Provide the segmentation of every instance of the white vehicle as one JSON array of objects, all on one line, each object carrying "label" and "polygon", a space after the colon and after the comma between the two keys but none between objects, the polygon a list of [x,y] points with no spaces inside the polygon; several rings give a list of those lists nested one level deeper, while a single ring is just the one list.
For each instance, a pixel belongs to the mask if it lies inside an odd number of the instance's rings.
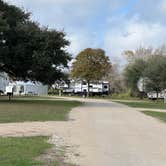
[{"label": "white vehicle", "polygon": [[[148,93],[147,94],[148,98],[151,99],[157,99],[157,93],[155,92],[150,92]],[[166,93],[164,91],[160,93],[158,93],[158,98],[160,99],[164,99],[166,95],[165,96]]]},{"label": "white vehicle", "polygon": [[[69,83],[71,84],[67,84],[63,83],[63,87],[61,83],[60,86],[57,87],[61,89],[62,89],[63,94],[64,93],[66,93],[70,94],[68,93],[78,94],[87,93],[88,91],[88,85],[86,81],[75,81],[73,80]],[[90,83],[89,88],[90,93],[93,94],[108,94],[109,92],[109,82],[105,81],[97,81],[99,82]]]},{"label": "white vehicle", "polygon": [[[109,82],[97,82],[93,83],[90,83],[89,87],[89,91],[94,94],[107,94],[109,91]],[[76,82],[74,87],[74,91],[75,93],[79,93],[88,92],[88,84],[84,81],[82,82]]]}]

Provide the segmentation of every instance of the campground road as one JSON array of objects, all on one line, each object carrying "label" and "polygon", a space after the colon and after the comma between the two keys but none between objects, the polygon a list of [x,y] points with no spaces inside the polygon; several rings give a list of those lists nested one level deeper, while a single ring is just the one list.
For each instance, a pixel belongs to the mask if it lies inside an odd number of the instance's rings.
[{"label": "campground road", "polygon": [[81,166],[166,166],[166,125],[153,118],[147,116],[140,112],[126,106],[108,101],[100,100],[95,100],[87,99],[84,106],[76,108],[72,111],[71,118],[74,119],[72,127],[70,131],[71,137],[71,141],[75,144],[79,145],[79,149],[81,156],[75,162]]}]

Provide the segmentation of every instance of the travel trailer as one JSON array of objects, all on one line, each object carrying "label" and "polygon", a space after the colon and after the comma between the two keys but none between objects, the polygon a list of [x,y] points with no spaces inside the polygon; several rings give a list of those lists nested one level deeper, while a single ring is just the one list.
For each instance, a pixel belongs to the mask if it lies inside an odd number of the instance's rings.
[{"label": "travel trailer", "polygon": [[[57,85],[58,88],[61,89],[64,94],[83,94],[88,92],[88,85],[86,81],[77,81],[71,80],[69,84],[66,84],[64,81],[62,84],[62,82]],[[90,83],[89,88],[90,93],[93,95],[105,95],[103,94],[107,95],[109,92],[109,82],[105,81],[95,81],[97,82]]]},{"label": "travel trailer", "polygon": [[[90,83],[89,88],[90,93],[95,94],[108,94],[109,90],[109,82],[100,81],[98,82]],[[83,81],[81,82],[75,82],[74,85],[74,93],[78,94],[81,93],[88,92],[88,86],[87,82]]]}]

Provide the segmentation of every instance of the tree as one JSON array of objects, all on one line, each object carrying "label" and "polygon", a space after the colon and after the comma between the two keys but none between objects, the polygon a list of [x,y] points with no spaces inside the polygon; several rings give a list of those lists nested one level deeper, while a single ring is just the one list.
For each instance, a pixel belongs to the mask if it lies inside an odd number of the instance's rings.
[{"label": "tree", "polygon": [[129,63],[126,67],[124,71],[124,79],[127,86],[127,87],[131,89],[131,93],[135,96],[139,96],[140,94],[138,89],[137,84],[140,78],[143,77],[144,71],[144,70],[146,67],[146,61],[145,61],[142,59],[137,59],[131,63]]},{"label": "tree", "polygon": [[157,51],[158,50],[153,50],[153,48],[149,47],[148,48],[140,47],[134,51],[132,50],[127,50],[123,52],[123,54],[129,63],[131,63],[135,61],[137,59],[141,59],[146,61],[153,53]]},{"label": "tree", "polygon": [[137,84],[141,77],[144,80],[145,90],[147,92],[155,91],[157,94],[157,99],[158,97],[158,93],[165,89],[166,89],[166,48],[163,46],[156,49],[148,49],[142,48],[138,49],[134,52],[130,51],[127,51],[126,54],[130,57],[127,65],[125,69],[124,75],[126,82],[126,83],[130,89],[131,89],[134,94],[140,94],[138,89]]},{"label": "tree", "polygon": [[135,50],[130,50],[124,51],[123,55],[125,56],[128,62],[124,70],[124,80],[126,84],[126,86],[130,89],[131,93],[131,95],[138,97],[138,96],[142,98],[142,93],[140,93],[138,88],[137,85],[137,84],[141,77],[142,78],[143,78],[143,74],[144,70],[146,67],[146,62],[147,62],[149,57],[152,55],[153,51],[153,49],[151,48],[145,48],[141,47]]},{"label": "tree", "polygon": [[131,94],[138,97],[138,96],[142,98],[142,96],[138,89],[137,84],[141,77],[142,78],[143,78],[144,72],[145,69],[147,64],[146,64],[149,58],[153,55],[154,51],[153,48],[145,48],[141,47],[135,50],[136,51],[130,50],[124,51],[123,55],[127,58],[128,62],[128,63],[125,68],[124,73],[124,79],[128,88],[131,90]]},{"label": "tree", "polygon": [[124,79],[122,73],[119,69],[119,68],[118,64],[112,64],[111,70],[110,70],[108,74],[107,79],[110,83],[110,90],[112,94],[118,94],[123,92],[126,91],[126,87],[124,83]]},{"label": "tree", "polygon": [[58,79],[63,76],[63,68],[67,67],[68,62],[71,58],[70,54],[67,53],[65,48],[69,45],[69,41],[65,40],[65,33],[60,31],[52,30],[44,27],[40,27],[38,23],[31,21],[30,14],[15,6],[7,4],[0,0],[0,71],[3,71],[9,74],[13,79],[18,80],[22,80],[27,81],[25,80],[39,81],[45,84],[50,84],[54,83],[56,79]]},{"label": "tree", "polygon": [[166,57],[161,55],[155,55],[148,59],[147,65],[144,71],[144,78],[146,78],[145,83],[147,92],[155,91],[157,95],[157,99],[158,98],[158,94],[162,91],[166,89]]},{"label": "tree", "polygon": [[83,80],[86,80],[88,84],[88,91],[87,95],[89,96],[89,86],[91,81],[95,81],[100,80],[105,76],[106,76],[111,66],[110,62],[109,57],[105,55],[105,51],[101,49],[97,49],[87,48],[79,53],[76,57],[75,60],[72,65],[71,75],[74,79],[75,78]]}]

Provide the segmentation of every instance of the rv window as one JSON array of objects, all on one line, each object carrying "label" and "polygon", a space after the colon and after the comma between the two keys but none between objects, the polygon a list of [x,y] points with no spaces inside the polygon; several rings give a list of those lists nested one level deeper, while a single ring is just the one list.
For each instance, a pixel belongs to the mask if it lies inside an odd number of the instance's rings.
[{"label": "rv window", "polygon": [[109,88],[105,85],[104,88],[105,89]]},{"label": "rv window", "polygon": [[88,87],[93,88],[93,86],[91,85]]}]

